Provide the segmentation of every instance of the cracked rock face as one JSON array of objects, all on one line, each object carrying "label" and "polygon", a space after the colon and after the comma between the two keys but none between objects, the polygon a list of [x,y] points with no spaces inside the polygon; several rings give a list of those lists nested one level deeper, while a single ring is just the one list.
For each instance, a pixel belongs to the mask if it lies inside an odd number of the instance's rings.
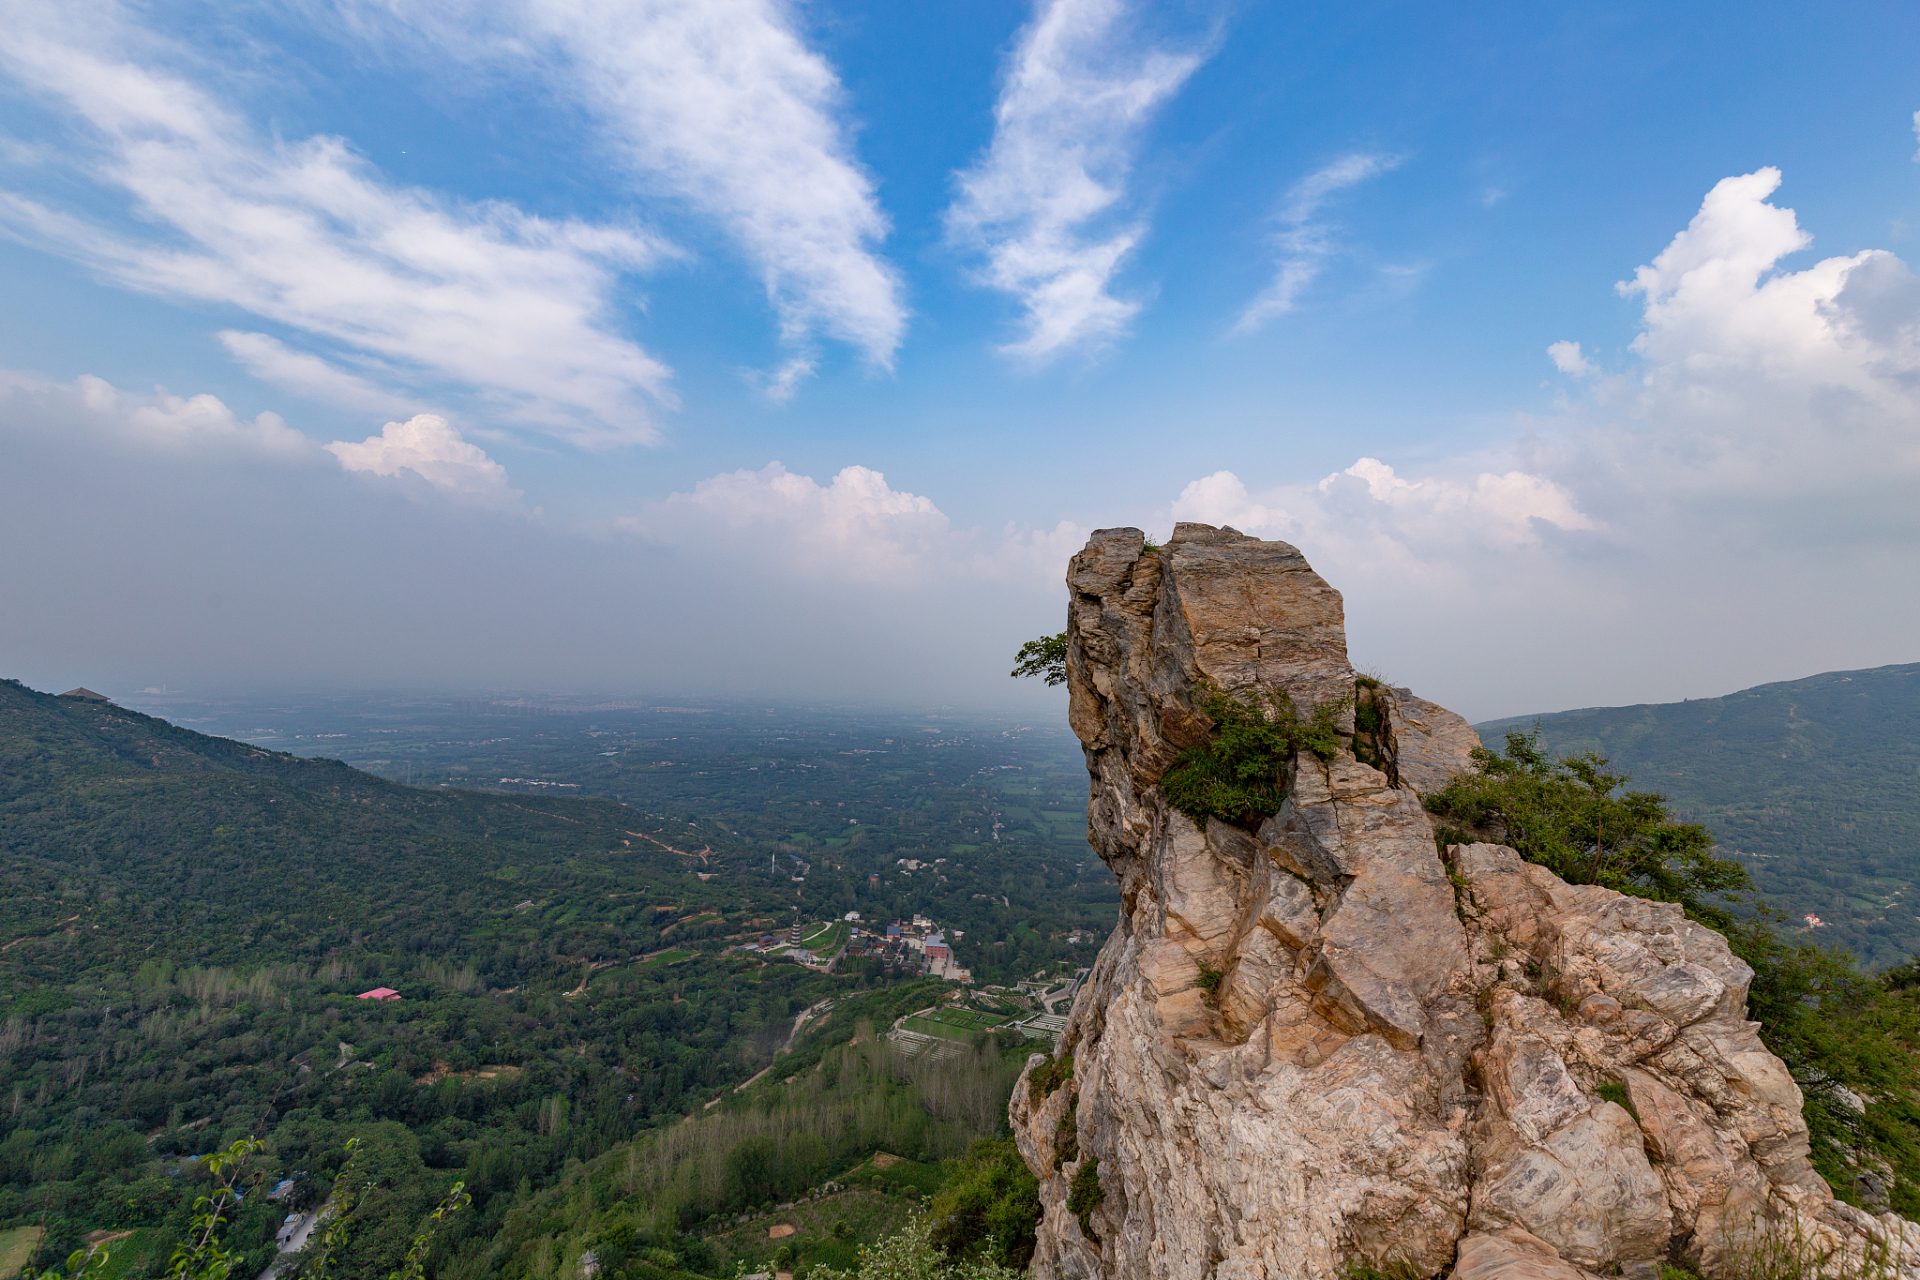
[{"label": "cracked rock face", "polygon": [[[1294,760],[1283,808],[1253,831],[1168,810],[1158,782],[1182,751],[1209,738],[1195,684],[1287,691],[1300,709],[1342,701],[1344,734],[1352,735],[1356,677],[1347,660],[1342,599],[1291,545],[1183,523],[1164,547],[1148,550],[1138,529],[1099,530],[1069,568],[1069,714],[1089,761],[1089,838],[1121,883],[1122,918],[1077,997],[1056,1055],[1073,1057],[1072,1075],[1047,1090],[1022,1076],[1010,1106],[1016,1140],[1040,1182],[1044,1210],[1033,1274],[1074,1279],[1345,1277],[1350,1263],[1459,1280],[1566,1280],[1617,1274],[1657,1280],[1659,1261],[1679,1256],[1712,1278],[1728,1269],[1754,1231],[1789,1231],[1835,1259],[1887,1256],[1889,1273],[1920,1280],[1920,1227],[1837,1204],[1810,1164],[1799,1089],[1744,1016],[1750,973],[1717,933],[1686,920],[1679,907],[1568,884],[1499,845],[1454,845],[1442,856],[1419,795],[1467,768],[1478,737],[1461,718],[1402,689],[1365,688],[1386,723],[1364,754]],[[1077,1176],[1100,1192],[1084,1216],[1067,1207]],[[1070,1108],[1077,1145],[1056,1146]]]}]

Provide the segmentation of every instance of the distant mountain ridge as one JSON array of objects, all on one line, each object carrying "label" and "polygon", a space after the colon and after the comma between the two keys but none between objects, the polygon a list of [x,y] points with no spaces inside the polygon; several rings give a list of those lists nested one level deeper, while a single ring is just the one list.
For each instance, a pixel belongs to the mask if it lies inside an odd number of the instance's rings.
[{"label": "distant mountain ridge", "polygon": [[1633,776],[1635,787],[1663,792],[1686,817],[1710,826],[1722,847],[1746,864],[1763,892],[1820,944],[1846,946],[1864,963],[1878,970],[1920,953],[1920,662],[1830,673],[1750,688],[1718,698],[1510,717],[1475,725],[1489,746],[1498,746],[1508,730],[1540,727],[1543,745],[1558,753],[1597,750]]},{"label": "distant mountain ridge", "polygon": [[331,760],[298,757],[188,730],[99,699],[36,692],[13,680],[0,680],[0,941],[0,1011],[60,1007],[75,997],[63,988],[96,969],[131,970],[155,954],[179,963],[228,964],[315,958],[365,943],[420,952],[440,952],[473,923],[510,907],[585,859],[619,847],[623,867],[682,874],[671,855],[626,851],[620,840],[623,809],[610,801],[407,788]]}]

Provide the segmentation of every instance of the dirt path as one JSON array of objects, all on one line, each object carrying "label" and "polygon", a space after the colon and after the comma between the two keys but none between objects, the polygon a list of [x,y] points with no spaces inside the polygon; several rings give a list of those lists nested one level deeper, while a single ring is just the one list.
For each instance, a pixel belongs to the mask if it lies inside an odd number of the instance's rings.
[{"label": "dirt path", "polygon": [[834,999],[826,999],[802,1011],[797,1015],[793,1026],[781,1052],[790,1052],[795,1040],[807,1021],[831,1008]]},{"label": "dirt path", "polygon": [[696,853],[678,849],[652,836],[643,833],[628,831],[628,835],[643,839],[677,855],[692,858],[698,857],[704,865],[710,865],[711,846],[707,846]]}]

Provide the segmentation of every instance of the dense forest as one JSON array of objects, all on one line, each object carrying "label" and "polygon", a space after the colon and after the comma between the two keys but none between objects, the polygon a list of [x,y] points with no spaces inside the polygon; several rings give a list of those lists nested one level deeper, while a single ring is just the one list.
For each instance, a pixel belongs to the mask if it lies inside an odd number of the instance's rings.
[{"label": "dense forest", "polygon": [[1678,814],[1709,827],[1723,850],[1746,865],[1760,891],[1787,913],[1793,926],[1820,945],[1847,949],[1869,968],[1887,968],[1920,954],[1920,692],[1920,663],[1830,673],[1748,689],[1723,697],[1512,718],[1477,726],[1488,742],[1497,742],[1509,728],[1539,726],[1542,745],[1559,755],[1596,750],[1633,778],[1636,786],[1666,794]]},{"label": "dense forest", "polygon": [[983,982],[1011,982],[1049,964],[1085,965],[1114,922],[1119,898],[1111,874],[1085,844],[1086,768],[1078,742],[1067,729],[957,713],[834,707],[790,708],[716,701],[695,707],[583,706],[563,699],[500,702],[366,695],[271,701],[205,702],[177,696],[152,700],[150,708],[270,750],[332,755],[376,776],[450,794],[484,788],[512,797],[601,796],[623,803],[633,845],[652,841],[696,855],[714,884],[780,891],[800,910],[835,916],[856,909],[873,921],[926,913],[947,929],[957,957]]},{"label": "dense forest", "polygon": [[[550,1274],[545,1223],[611,1151],[648,1212],[633,1271],[721,1266],[706,1238],[721,1219],[799,1194],[885,1149],[918,1170],[1003,1129],[1005,1094],[1025,1050],[987,1039],[933,1063],[896,1057],[872,1031],[949,991],[857,961],[827,972],[729,947],[794,918],[794,881],[723,875],[716,860],[674,851],[617,801],[405,787],[346,767],[201,735],[109,704],[46,696],[0,684],[0,1228],[34,1232],[43,1261],[88,1238],[113,1235],[114,1275],[158,1274],[208,1178],[206,1157],[246,1136],[264,1140],[228,1238],[249,1276],[272,1261],[281,1220],[323,1199],[352,1138],[376,1184],[359,1202],[335,1275],[384,1276],[398,1265],[416,1225],[457,1180],[474,1203],[434,1245],[445,1274]],[[778,1058],[784,1073],[736,1094]],[[802,1132],[829,1117],[835,1126],[825,1143]],[[399,998],[361,998],[381,986]]]}]

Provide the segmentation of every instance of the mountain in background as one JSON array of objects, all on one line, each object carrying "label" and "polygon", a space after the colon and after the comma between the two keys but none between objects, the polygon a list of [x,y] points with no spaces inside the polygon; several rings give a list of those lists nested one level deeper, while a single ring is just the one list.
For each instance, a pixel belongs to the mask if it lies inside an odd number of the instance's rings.
[{"label": "mountain in background", "polygon": [[1878,970],[1920,953],[1920,704],[1920,663],[1824,674],[1742,690],[1724,697],[1506,718],[1475,726],[1489,746],[1498,746],[1508,730],[1540,727],[1542,744],[1557,753],[1595,750],[1632,775],[1636,787],[1668,795],[1679,814],[1710,827],[1722,847],[1748,867],[1760,889],[1814,942],[1848,948],[1865,964]]}]

